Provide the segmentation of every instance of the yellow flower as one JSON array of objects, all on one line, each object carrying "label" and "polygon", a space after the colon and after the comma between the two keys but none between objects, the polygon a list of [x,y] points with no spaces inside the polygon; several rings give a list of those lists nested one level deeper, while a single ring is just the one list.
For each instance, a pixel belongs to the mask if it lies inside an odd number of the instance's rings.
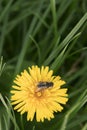
[{"label": "yellow flower", "polygon": [[61,77],[57,76],[53,76],[53,71],[48,69],[50,68],[48,66],[44,67],[43,65],[40,69],[38,66],[33,66],[30,68],[29,66],[29,72],[25,70],[20,74],[22,75],[17,75],[16,79],[14,81],[15,85],[11,86],[15,89],[13,90],[11,90],[12,95],[11,98],[12,104],[16,106],[13,108],[22,114],[26,112],[27,112],[27,120],[31,120],[32,121],[34,117],[35,114],[36,116],[36,120],[39,121],[37,122],[42,121],[43,123],[44,119],[48,119],[49,120],[52,118],[54,118],[54,112],[61,112],[63,108],[62,104],[66,104],[67,100],[68,102],[67,93],[66,95],[67,89],[65,88],[61,88],[61,86],[65,84],[65,81],[61,80]]}]

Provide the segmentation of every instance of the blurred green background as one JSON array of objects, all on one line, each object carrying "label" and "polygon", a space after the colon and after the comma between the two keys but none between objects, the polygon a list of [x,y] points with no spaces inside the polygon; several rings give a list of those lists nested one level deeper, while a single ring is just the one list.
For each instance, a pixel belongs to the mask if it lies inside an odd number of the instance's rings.
[{"label": "blurred green background", "polygon": [[[0,0],[0,130],[78,130],[87,130],[87,0],[31,0],[33,1],[27,0]],[[61,113],[55,113],[55,118],[50,121],[45,120],[45,122],[41,123],[37,123],[35,119],[33,122],[27,122],[25,113],[22,117],[18,112],[14,111],[10,103],[10,92],[14,77],[25,69],[32,65],[36,65],[40,66],[45,65],[51,66],[49,67],[54,70],[54,75],[59,75],[66,81],[66,85],[64,86],[68,88],[69,100],[64,109]]]}]

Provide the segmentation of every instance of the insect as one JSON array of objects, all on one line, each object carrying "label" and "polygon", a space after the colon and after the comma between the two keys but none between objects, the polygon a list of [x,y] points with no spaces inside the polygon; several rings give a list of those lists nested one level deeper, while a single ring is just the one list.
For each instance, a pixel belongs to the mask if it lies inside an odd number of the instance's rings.
[{"label": "insect", "polygon": [[37,85],[37,89],[36,92],[37,92],[50,87],[53,87],[53,82],[44,82],[40,81]]}]

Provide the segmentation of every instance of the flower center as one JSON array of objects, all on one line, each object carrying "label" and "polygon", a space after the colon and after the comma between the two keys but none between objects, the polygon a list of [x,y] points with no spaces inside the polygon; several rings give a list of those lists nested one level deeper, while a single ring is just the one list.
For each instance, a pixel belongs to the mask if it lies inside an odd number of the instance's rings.
[{"label": "flower center", "polygon": [[39,98],[42,94],[41,92],[37,92],[36,94]]}]

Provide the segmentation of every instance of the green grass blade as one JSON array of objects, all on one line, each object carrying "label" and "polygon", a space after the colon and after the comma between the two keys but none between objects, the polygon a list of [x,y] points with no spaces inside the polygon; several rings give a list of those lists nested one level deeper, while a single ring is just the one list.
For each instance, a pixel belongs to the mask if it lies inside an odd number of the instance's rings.
[{"label": "green grass blade", "polygon": [[87,123],[86,123],[81,130],[87,130]]},{"label": "green grass blade", "polygon": [[[53,63],[52,62],[51,69],[54,69],[52,70],[56,71],[56,69],[58,69],[63,61],[64,54],[68,46],[67,44],[66,46],[59,55]],[[62,59],[62,60],[61,61],[61,59]]]},{"label": "green grass blade", "polygon": [[54,32],[54,36],[58,35],[57,34],[57,24],[56,11],[56,5],[55,0],[50,0],[52,13],[53,19],[53,24]]},{"label": "green grass blade", "polygon": [[72,117],[73,119],[74,114],[78,112],[78,110],[80,110],[83,105],[87,102],[87,90],[85,90],[82,94],[77,101],[77,103],[66,113],[62,126],[61,124],[61,129],[59,130],[66,130],[67,124],[69,119],[70,120]]},{"label": "green grass blade", "polygon": [[[11,120],[14,125],[15,130],[20,130],[16,122],[15,118],[13,117],[13,114],[11,113],[11,109],[10,109],[11,108],[10,102],[9,101],[8,98],[6,98],[8,102],[8,105],[6,103],[2,95],[0,94],[0,99],[4,106],[8,115],[8,116]],[[7,123],[7,122],[6,122]],[[7,124],[6,125],[7,125]]]},{"label": "green grass blade", "polygon": [[8,15],[8,11],[10,10],[11,3],[12,5],[13,0],[10,0],[2,12],[0,16],[0,23],[5,17],[7,13]]},{"label": "green grass blade", "polygon": [[73,37],[82,26],[87,20],[87,13],[85,13],[83,17],[81,19],[77,24],[66,37],[61,43],[59,47],[59,50],[61,50],[64,46],[70,42]]}]

